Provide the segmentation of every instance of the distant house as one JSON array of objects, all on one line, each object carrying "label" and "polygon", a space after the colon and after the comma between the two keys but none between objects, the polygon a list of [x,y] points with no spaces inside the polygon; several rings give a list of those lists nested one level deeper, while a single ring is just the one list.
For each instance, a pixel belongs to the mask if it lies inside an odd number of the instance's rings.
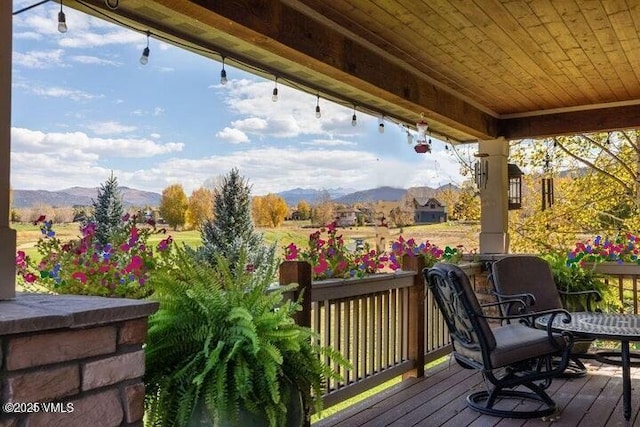
[{"label": "distant house", "polygon": [[360,210],[353,208],[343,208],[335,210],[337,225],[341,227],[349,227],[357,225],[357,216]]},{"label": "distant house", "polygon": [[296,209],[291,212],[290,219],[295,221],[297,220],[301,220],[302,218],[302,216],[300,212]]},{"label": "distant house", "polygon": [[429,198],[423,203],[414,198],[413,202],[414,204],[414,215],[415,223],[419,224],[422,223],[438,223],[447,221],[446,207],[440,203],[436,198]]}]

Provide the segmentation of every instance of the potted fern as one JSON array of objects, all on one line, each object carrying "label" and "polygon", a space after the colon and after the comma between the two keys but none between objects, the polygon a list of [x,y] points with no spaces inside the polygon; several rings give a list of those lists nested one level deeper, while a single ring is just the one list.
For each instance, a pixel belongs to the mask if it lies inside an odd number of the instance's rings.
[{"label": "potted fern", "polygon": [[302,425],[302,412],[308,414],[308,408],[321,409],[321,389],[325,380],[339,377],[339,373],[323,362],[327,357],[341,367],[349,364],[336,351],[314,345],[313,331],[295,324],[292,315],[301,308],[297,301],[284,301],[283,294],[292,287],[270,289],[276,268],[275,262],[254,271],[246,266],[246,253],[241,253],[240,261],[231,266],[225,258],[219,257],[214,268],[196,261],[190,253],[178,248],[175,254],[175,269],[152,277],[153,297],[160,302],[160,310],[150,318],[146,349],[146,420],[148,425],[159,426],[214,425]]}]

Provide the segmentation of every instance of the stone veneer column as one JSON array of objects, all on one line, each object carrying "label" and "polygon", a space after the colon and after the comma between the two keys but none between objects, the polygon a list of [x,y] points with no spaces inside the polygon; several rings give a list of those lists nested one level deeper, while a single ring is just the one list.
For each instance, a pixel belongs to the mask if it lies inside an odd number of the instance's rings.
[{"label": "stone veneer column", "polygon": [[[19,294],[14,301],[0,301],[0,400],[4,403],[39,403],[39,410],[29,413],[9,413],[0,410],[0,426],[18,426],[33,427],[49,425],[72,427],[101,426],[142,426],[145,388],[142,380],[145,370],[143,346],[147,328],[147,317],[158,309],[157,303],[145,301],[98,297]],[[45,411],[42,403],[56,403],[56,411]]]},{"label": "stone veneer column", "polygon": [[480,254],[494,254],[507,253],[509,248],[508,229],[508,162],[509,148],[508,141],[501,139],[488,141],[480,141],[478,152],[488,155],[484,157],[479,160],[486,160],[488,164],[487,184],[485,188],[480,188],[481,209]]},{"label": "stone veneer column", "polygon": [[10,174],[10,140],[11,118],[11,73],[12,51],[12,1],[0,1],[0,8],[0,299],[9,299],[15,297],[15,270],[16,232],[10,228],[10,208],[9,204]]}]

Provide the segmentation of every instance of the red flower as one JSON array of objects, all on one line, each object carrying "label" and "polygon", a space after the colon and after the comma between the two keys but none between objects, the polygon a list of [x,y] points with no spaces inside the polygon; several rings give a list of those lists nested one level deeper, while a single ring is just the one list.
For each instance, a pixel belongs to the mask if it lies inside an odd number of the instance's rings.
[{"label": "red flower", "polygon": [[87,277],[85,273],[78,271],[77,271],[73,273],[71,277],[74,279],[79,280],[82,284],[86,283],[87,279]]}]

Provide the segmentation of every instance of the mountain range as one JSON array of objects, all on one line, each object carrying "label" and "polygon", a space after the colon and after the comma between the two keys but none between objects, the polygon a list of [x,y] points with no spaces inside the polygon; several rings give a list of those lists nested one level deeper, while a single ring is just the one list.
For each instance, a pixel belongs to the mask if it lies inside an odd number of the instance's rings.
[{"label": "mountain range", "polygon": [[[90,206],[97,197],[98,188],[74,187],[58,191],[36,190],[13,190],[13,207],[18,208],[28,208],[40,204],[49,205],[55,207],[78,206]],[[120,187],[124,205],[129,206],[143,207],[148,206],[159,206],[161,197],[158,193],[139,190],[126,187]]]},{"label": "mountain range", "polygon": [[[310,189],[296,188],[276,193],[286,201],[289,206],[296,206],[302,199],[311,204],[324,200],[331,200],[336,203],[348,205],[359,202],[396,201],[401,199],[409,192],[413,196],[419,198],[430,198],[438,191],[448,186],[438,188],[424,187],[415,187],[408,189],[389,187],[380,187],[362,191],[346,188],[322,189]],[[13,208],[29,208],[41,204],[57,207],[74,206],[90,206],[97,197],[98,188],[74,187],[58,191],[36,190],[13,190]],[[120,187],[125,206],[146,207],[146,206],[155,207],[160,205],[161,195],[158,193],[133,189],[128,187]],[[447,185],[454,189],[458,187]]]}]

